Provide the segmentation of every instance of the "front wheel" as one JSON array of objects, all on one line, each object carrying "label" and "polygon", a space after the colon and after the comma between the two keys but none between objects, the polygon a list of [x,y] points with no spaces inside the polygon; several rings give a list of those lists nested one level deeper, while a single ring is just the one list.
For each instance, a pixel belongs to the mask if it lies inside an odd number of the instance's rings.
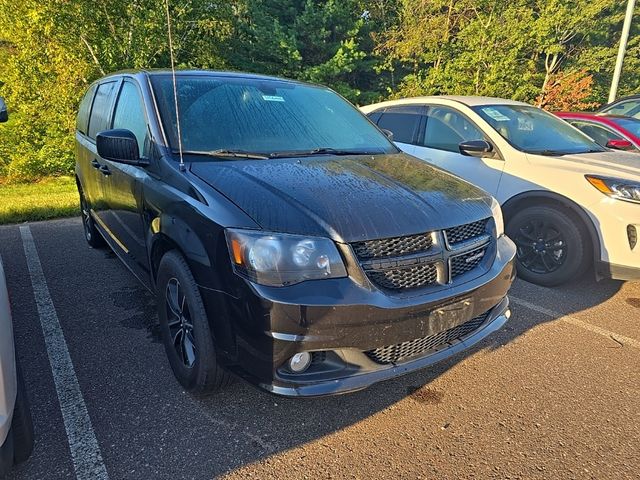
[{"label": "front wheel", "polygon": [[507,235],[514,241],[517,247],[516,265],[518,276],[526,281],[548,287],[559,285],[573,279],[584,271],[589,265],[589,247],[585,240],[586,233],[579,223],[562,210],[549,206],[530,206],[519,211],[511,217],[507,223],[506,230]]},{"label": "front wheel", "polygon": [[162,259],[158,270],[157,285],[157,301],[161,331],[166,353],[175,377],[186,390],[196,394],[204,394],[213,392],[227,385],[230,381],[229,375],[217,363],[214,344],[206,313],[199,289],[184,258],[177,251],[169,251]]}]

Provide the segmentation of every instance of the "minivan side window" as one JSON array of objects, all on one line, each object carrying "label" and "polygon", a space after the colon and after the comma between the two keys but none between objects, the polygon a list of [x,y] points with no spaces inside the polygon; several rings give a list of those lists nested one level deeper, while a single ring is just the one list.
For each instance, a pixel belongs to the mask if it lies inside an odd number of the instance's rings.
[{"label": "minivan side window", "polygon": [[137,87],[131,82],[125,81],[122,86],[115,109],[112,128],[117,129],[126,129],[131,131],[136,137],[141,155],[144,156],[144,151],[147,132],[147,124],[141,97]]},{"label": "minivan side window", "polygon": [[96,88],[93,84],[86,93],[81,102],[79,106],[76,124],[76,129],[81,133],[85,135],[87,134],[87,128],[91,106]]},{"label": "minivan side window", "polygon": [[106,130],[108,128],[108,124],[111,102],[116,82],[112,81],[99,85],[96,92],[90,117],[88,129],[88,136],[93,139],[95,139],[98,132]]},{"label": "minivan side window", "polygon": [[414,112],[406,110],[402,111],[394,111],[388,108],[380,117],[377,124],[379,128],[391,131],[394,135],[393,140],[400,143],[414,144],[416,135],[418,131],[422,116],[418,112]]},{"label": "minivan side window", "polygon": [[427,119],[424,133],[423,146],[436,149],[459,153],[459,144],[464,141],[481,140],[485,138],[483,133],[463,115],[452,108],[440,106],[434,106],[429,108],[427,115]]}]

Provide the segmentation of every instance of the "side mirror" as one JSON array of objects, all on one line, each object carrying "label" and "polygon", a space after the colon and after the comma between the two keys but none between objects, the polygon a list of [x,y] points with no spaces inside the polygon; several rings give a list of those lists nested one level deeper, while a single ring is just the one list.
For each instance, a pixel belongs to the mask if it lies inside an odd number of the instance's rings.
[{"label": "side mirror", "polygon": [[137,140],[135,136],[130,130],[122,129],[115,129],[97,133],[96,142],[98,155],[102,158],[114,162],[138,166],[145,166],[149,165],[148,160],[141,158],[139,154],[139,148]]},{"label": "side mirror", "polygon": [[623,139],[611,139],[607,141],[606,146],[607,148],[619,150],[630,150],[634,148],[634,146],[630,141]]},{"label": "side mirror", "polygon": [[393,141],[394,136],[393,132],[387,129],[381,129],[381,130],[390,141]]},{"label": "side mirror", "polygon": [[0,98],[0,122],[7,122],[9,117],[7,107],[5,102],[3,98],[1,96]]},{"label": "side mirror", "polygon": [[460,153],[463,155],[476,157],[480,158],[484,157],[493,152],[493,148],[492,144],[484,140],[472,140],[470,141],[465,141],[460,143],[459,146]]}]

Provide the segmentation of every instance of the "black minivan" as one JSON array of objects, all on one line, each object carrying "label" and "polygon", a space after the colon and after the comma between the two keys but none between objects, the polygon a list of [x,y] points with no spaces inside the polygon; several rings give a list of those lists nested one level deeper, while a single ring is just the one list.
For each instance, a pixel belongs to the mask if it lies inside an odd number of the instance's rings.
[{"label": "black minivan", "polygon": [[92,84],[80,105],[77,121],[77,179],[86,239],[93,248],[106,242],[145,286],[156,294],[162,336],[171,367],[185,390],[202,393],[224,386],[232,373],[270,392],[290,396],[309,396],[349,392],[432,364],[469,347],[502,326],[509,316],[507,292],[514,278],[514,245],[504,234],[500,207],[490,196],[470,184],[399,151],[384,134],[347,101],[329,89],[300,82],[249,74],[180,70],[173,81],[171,71],[141,71],[112,74]]}]

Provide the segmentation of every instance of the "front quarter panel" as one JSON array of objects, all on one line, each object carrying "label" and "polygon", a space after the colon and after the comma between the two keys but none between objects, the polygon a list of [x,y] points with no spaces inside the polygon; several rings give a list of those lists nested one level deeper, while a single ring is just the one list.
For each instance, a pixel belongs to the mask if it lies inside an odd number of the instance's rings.
[{"label": "front quarter panel", "polygon": [[199,285],[208,288],[219,288],[211,274],[211,266],[215,271],[217,251],[220,243],[224,242],[224,227],[258,228],[258,225],[226,198],[209,187],[201,186],[194,176],[187,172],[170,172],[166,182],[150,176],[144,184],[145,210],[144,215],[147,221],[147,243],[148,251],[152,255],[157,242],[162,239],[168,239],[182,251]]}]

